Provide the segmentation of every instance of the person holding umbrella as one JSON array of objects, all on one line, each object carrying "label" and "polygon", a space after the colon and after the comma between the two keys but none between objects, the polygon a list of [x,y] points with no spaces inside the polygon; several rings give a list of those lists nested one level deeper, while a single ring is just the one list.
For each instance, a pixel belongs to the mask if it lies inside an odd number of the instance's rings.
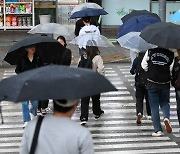
[{"label": "person holding umbrella", "polygon": [[[86,34],[90,34],[89,33],[100,35],[100,31],[99,31],[98,27],[94,26],[96,25],[91,25],[90,20],[91,22],[91,18],[89,17],[83,17],[82,19],[85,26],[79,31],[79,36]],[[86,46],[82,46],[84,47],[78,47],[80,48],[79,51],[80,57],[82,55],[85,50]]]},{"label": "person holding umbrella", "polygon": [[[41,59],[38,55],[36,49],[37,48],[33,45],[29,45],[31,46],[27,46],[23,49],[27,52],[26,53],[19,61],[15,69],[15,72],[18,74],[25,71],[36,68],[44,65]],[[35,116],[37,116],[38,102],[37,100],[32,100],[28,101],[22,101],[22,105],[23,119],[24,123],[23,127],[25,127],[30,120]],[[29,102],[31,102],[31,109],[29,109]]]},{"label": "person holding umbrella", "polygon": [[[97,72],[103,75],[105,74],[104,66],[103,64],[103,60],[101,56],[100,57],[100,52],[97,46],[87,46],[85,51],[81,58],[81,60],[78,65],[78,67],[87,68],[93,69],[93,71]],[[81,125],[86,125],[87,121],[88,121],[89,105],[90,97],[92,98],[92,107],[93,113],[95,116],[95,120],[99,119],[102,114],[104,114],[104,111],[101,109],[100,104],[100,94],[95,95],[91,96],[90,96],[82,98],[81,101],[81,115],[80,117]]]},{"label": "person holding umbrella", "polygon": [[61,60],[62,65],[65,65],[70,66],[72,57],[72,53],[70,49],[67,48],[66,47],[67,45],[65,37],[60,35],[60,36],[57,37],[57,41],[66,48],[65,50],[63,55],[62,58],[62,62]]},{"label": "person holding umbrella", "polygon": [[147,72],[142,69],[141,64],[142,60],[144,56],[145,52],[139,52],[137,57],[135,58],[133,62],[132,67],[130,70],[130,72],[133,76],[135,73],[135,84],[136,92],[135,90],[136,102],[136,117],[137,115],[136,122],[137,124],[141,124],[141,120],[143,116],[143,109],[144,97],[146,102],[147,119],[151,119],[151,111],[148,98],[148,93],[146,88],[147,80]]},{"label": "person holding umbrella", "polygon": [[169,103],[170,99],[170,89],[171,73],[170,73],[172,69],[174,56],[174,53],[167,49],[158,47],[159,48],[150,49],[146,52],[144,57],[141,63],[142,68],[146,71],[147,71],[147,86],[149,101],[151,109],[151,113],[153,122],[154,130],[156,132],[152,133],[152,136],[158,137],[163,135],[161,124],[160,122],[159,107],[160,106],[162,110],[164,119],[165,128],[167,133],[171,133],[172,132],[172,128],[169,120],[170,118],[170,107]]}]

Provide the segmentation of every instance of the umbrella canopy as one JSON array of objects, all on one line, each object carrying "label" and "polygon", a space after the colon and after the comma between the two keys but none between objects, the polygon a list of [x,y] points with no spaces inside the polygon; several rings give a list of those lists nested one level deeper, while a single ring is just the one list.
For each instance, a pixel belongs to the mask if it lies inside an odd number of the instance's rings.
[{"label": "umbrella canopy", "polygon": [[114,47],[114,46],[105,36],[101,35],[99,35],[91,33],[86,33],[88,34],[81,35],[73,39],[70,43],[76,45],[80,46],[78,47],[81,48],[83,47],[86,48],[86,46],[91,46],[106,47]]},{"label": "umbrella canopy", "polygon": [[76,68],[66,66],[52,65],[42,67],[24,72],[12,77],[4,79],[0,82],[0,100],[10,101],[15,102],[26,100],[36,100],[59,99],[77,99],[93,95],[104,92],[113,91],[117,90],[106,78],[98,73],[92,71],[88,69]]},{"label": "umbrella canopy", "polygon": [[152,48],[154,48],[158,47],[154,45],[147,42],[139,36],[140,34],[140,32],[131,32],[129,33],[125,34],[127,35],[123,35],[123,36],[118,38],[117,40],[119,44],[123,47],[131,50],[132,51],[138,52],[143,51],[145,51]]},{"label": "umbrella canopy", "polygon": [[122,25],[119,29],[118,34],[118,38],[128,33],[133,31],[137,32],[141,32],[143,28],[144,29],[147,26],[155,23],[160,22],[160,20],[156,18],[149,15],[142,15],[140,16],[135,16],[130,19]]},{"label": "umbrella canopy", "polygon": [[50,63],[54,62],[57,57],[60,58],[64,52],[65,50],[65,48],[58,42],[54,39],[50,37],[47,36],[33,35],[17,42],[12,45],[4,59],[7,62],[12,65],[17,65],[17,62],[18,64],[20,58],[26,54],[25,47],[28,46],[35,45],[36,47],[36,49],[39,55],[45,63]]},{"label": "umbrella canopy", "polygon": [[180,22],[180,10],[176,11],[171,17],[170,15],[170,21],[173,22]]},{"label": "umbrella canopy", "polygon": [[46,24],[41,24],[37,25],[34,27],[29,31],[28,32],[28,33],[33,34],[38,34],[36,33],[43,34],[54,34],[66,36],[70,36],[71,35],[66,27],[63,25],[55,23],[44,23]]},{"label": "umbrella canopy", "polygon": [[84,9],[80,11],[73,13],[70,17],[70,19],[80,18],[90,16],[88,17],[103,15],[109,14],[103,9],[98,9],[90,8],[86,8],[88,9]]},{"label": "umbrella canopy", "polygon": [[141,32],[140,37],[141,37],[148,42],[152,44],[154,44],[160,47],[165,48],[170,48],[179,49],[180,47],[180,42],[179,44],[180,36],[180,25],[175,24],[166,22],[161,22],[154,24],[147,27]]},{"label": "umbrella canopy", "polygon": [[145,15],[149,15],[158,19],[161,20],[159,16],[157,14],[150,12],[146,10],[133,10],[132,12],[128,14],[121,18],[122,22],[124,23],[130,19],[131,18],[135,16]]},{"label": "umbrella canopy", "polygon": [[102,7],[95,3],[85,2],[87,3],[82,3],[74,7],[72,11],[71,10],[71,14],[72,14],[79,11],[89,8],[100,9],[104,9]]}]

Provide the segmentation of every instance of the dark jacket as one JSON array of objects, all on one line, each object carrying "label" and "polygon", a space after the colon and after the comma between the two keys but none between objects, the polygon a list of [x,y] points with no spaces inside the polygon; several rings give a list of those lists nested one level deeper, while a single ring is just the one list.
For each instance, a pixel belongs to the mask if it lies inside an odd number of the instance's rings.
[{"label": "dark jacket", "polygon": [[62,61],[62,65],[65,65],[70,66],[72,57],[72,53],[70,49],[66,48],[64,54],[63,52]]},{"label": "dark jacket", "polygon": [[175,57],[173,68],[172,73],[172,78],[171,83],[173,87],[175,84],[176,79],[177,81],[179,70],[180,72],[180,59],[177,58],[179,57]]},{"label": "dark jacket", "polygon": [[145,86],[147,82],[147,72],[145,72],[141,66],[141,63],[143,58],[145,54],[146,53],[139,53],[138,57],[135,58],[132,65],[130,72],[133,76],[135,73],[135,85],[138,85]]},{"label": "dark jacket", "polygon": [[170,66],[172,64],[174,57],[174,53],[166,49],[162,48],[156,48],[154,49],[150,49],[148,52],[149,59],[148,62],[148,80],[152,82],[160,84],[164,84],[169,83],[171,79]]},{"label": "dark jacket", "polygon": [[28,59],[27,55],[26,55],[22,57],[18,63],[15,69],[15,71],[17,74],[25,71],[33,69],[38,67],[43,66],[43,63],[40,57],[35,55],[32,61],[32,62]]}]

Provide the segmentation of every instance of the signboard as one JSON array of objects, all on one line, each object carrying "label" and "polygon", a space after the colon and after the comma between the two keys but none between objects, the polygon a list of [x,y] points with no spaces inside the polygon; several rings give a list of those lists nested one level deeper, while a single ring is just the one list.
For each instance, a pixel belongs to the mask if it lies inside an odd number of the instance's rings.
[{"label": "signboard", "polygon": [[103,16],[102,17],[102,25],[121,25],[122,23],[121,18],[125,15],[131,12],[133,9],[138,10],[143,10],[145,9],[149,11],[150,9],[150,0],[103,0],[102,3],[102,7],[110,14]]}]

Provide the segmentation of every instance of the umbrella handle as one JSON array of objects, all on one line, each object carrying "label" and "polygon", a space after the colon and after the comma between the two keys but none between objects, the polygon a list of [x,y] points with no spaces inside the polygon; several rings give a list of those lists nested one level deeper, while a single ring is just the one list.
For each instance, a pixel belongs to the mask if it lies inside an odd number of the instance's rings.
[{"label": "umbrella handle", "polygon": [[4,124],[4,122],[2,112],[2,107],[0,103],[0,111],[1,119],[1,123]]}]

